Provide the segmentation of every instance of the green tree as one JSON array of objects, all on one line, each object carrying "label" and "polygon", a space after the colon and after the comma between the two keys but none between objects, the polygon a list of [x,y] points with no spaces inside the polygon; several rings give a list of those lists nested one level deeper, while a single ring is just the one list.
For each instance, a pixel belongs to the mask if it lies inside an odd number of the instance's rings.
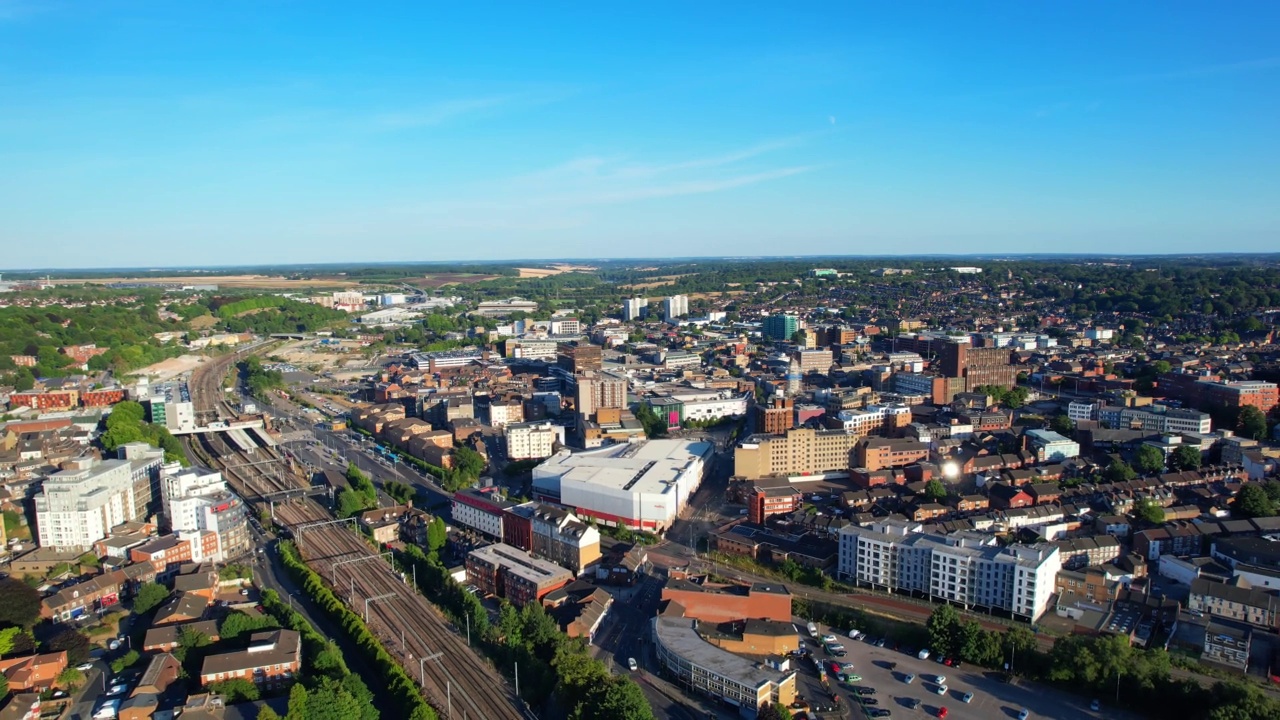
[{"label": "green tree", "polygon": [[290,690],[287,711],[287,720],[307,720],[308,696],[306,688],[300,684],[295,683]]},{"label": "green tree", "polygon": [[1067,437],[1071,437],[1075,430],[1075,423],[1066,414],[1060,414],[1053,417],[1050,422],[1050,429],[1058,433]]},{"label": "green tree", "polygon": [[124,655],[111,661],[110,665],[113,672],[118,674],[128,668],[131,667],[139,661],[141,656],[137,650],[129,649]]},{"label": "green tree", "polygon": [[223,619],[219,627],[219,635],[224,640],[233,640],[263,630],[278,628],[279,624],[274,617],[267,615],[251,616],[242,612],[237,611],[229,614]]},{"label": "green tree", "polygon": [[1143,444],[1138,449],[1135,456],[1135,461],[1140,471],[1145,475],[1155,474],[1164,471],[1165,467],[1165,457],[1161,450],[1151,445]]},{"label": "green tree", "polygon": [[1267,435],[1267,424],[1266,417],[1258,408],[1251,405],[1245,405],[1240,411],[1237,422],[1237,429],[1240,435],[1255,440],[1265,440]]},{"label": "green tree", "polygon": [[283,720],[270,706],[264,705],[258,712],[256,720]]},{"label": "green tree", "polygon": [[779,703],[770,703],[761,707],[760,711],[757,715],[757,720],[792,720],[793,716],[789,708]]},{"label": "green tree", "polygon": [[1233,515],[1238,515],[1243,518],[1270,517],[1277,514],[1275,504],[1260,483],[1247,482],[1241,488],[1234,499],[1232,505]]},{"label": "green tree", "polygon": [[932,479],[927,482],[923,491],[923,495],[928,499],[938,501],[946,498],[948,494],[947,488],[939,479]]},{"label": "green tree", "polygon": [[466,447],[460,447],[455,450],[454,457],[454,471],[464,478],[471,480],[479,478],[485,468],[485,460],[478,452]]},{"label": "green tree", "polygon": [[86,679],[84,673],[73,666],[64,669],[56,678],[56,685],[61,688],[71,691],[77,689],[83,685]]},{"label": "green tree", "polygon": [[68,627],[54,634],[44,645],[43,650],[47,652],[67,651],[69,664],[78,665],[89,658],[90,642],[86,636],[77,630]]},{"label": "green tree", "polygon": [[427,528],[426,538],[428,551],[433,555],[437,554],[444,547],[447,542],[447,527],[442,518],[438,516],[433,518]]},{"label": "green tree", "polygon": [[30,628],[40,616],[41,598],[39,592],[22,581],[9,577],[0,579],[0,625]]},{"label": "green tree", "polygon": [[145,614],[158,607],[169,598],[169,590],[164,586],[154,582],[142,584],[133,601],[133,612],[137,615]]},{"label": "green tree", "polygon": [[1106,478],[1112,482],[1121,482],[1131,480],[1137,477],[1137,473],[1128,464],[1117,458],[1113,458],[1105,473]]},{"label": "green tree", "polygon": [[955,608],[945,603],[936,608],[930,616],[926,624],[932,653],[947,656],[955,656],[961,627],[961,619]]},{"label": "green tree", "polygon": [[1174,467],[1180,470],[1195,470],[1200,468],[1202,463],[1202,455],[1198,447],[1188,445],[1182,445],[1174,450],[1171,460]]},{"label": "green tree", "polygon": [[1142,499],[1135,504],[1134,509],[1134,516],[1143,521],[1152,525],[1158,525],[1163,524],[1165,516],[1165,511],[1160,505],[1149,499]]},{"label": "green tree", "polygon": [[252,702],[259,699],[260,693],[256,685],[251,681],[240,678],[227,679],[229,680],[217,681],[209,684],[209,690],[214,693],[223,697],[225,703],[229,705],[239,702]]},{"label": "green tree", "polygon": [[24,631],[19,627],[11,627],[0,630],[0,657],[13,651],[16,637]]},{"label": "green tree", "polygon": [[336,513],[339,518],[347,518],[359,514],[376,506],[376,502],[370,502],[367,496],[354,489],[345,487],[339,489],[336,498]]},{"label": "green tree", "polygon": [[0,699],[4,698],[8,695],[9,689],[9,682],[7,677],[0,673]]}]

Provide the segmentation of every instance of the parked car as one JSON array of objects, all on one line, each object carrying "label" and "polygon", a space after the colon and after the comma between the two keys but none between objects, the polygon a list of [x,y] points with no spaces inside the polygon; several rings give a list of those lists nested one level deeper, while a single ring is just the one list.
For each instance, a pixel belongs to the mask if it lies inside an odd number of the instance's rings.
[{"label": "parked car", "polygon": [[904,683],[908,684],[912,684],[917,677],[913,674],[907,674],[904,678]]},{"label": "parked car", "polygon": [[1028,720],[1029,715],[1029,711],[1024,708],[1019,710],[1018,715],[1018,720]]},{"label": "parked car", "polygon": [[923,660],[928,659],[930,655],[930,651],[926,648],[920,650],[917,655],[918,659]]},{"label": "parked car", "polygon": [[934,690],[935,693],[940,696],[944,696],[948,693],[948,689],[946,685],[938,685]]},{"label": "parked car", "polygon": [[821,642],[829,644],[837,644],[839,639],[833,634],[826,634],[821,637]]},{"label": "parked car", "polygon": [[1090,710],[1095,712],[1100,711],[1100,704],[1099,700],[1095,699],[1090,702]]},{"label": "parked car", "polygon": [[949,712],[947,706],[941,706],[938,710],[937,717],[940,719],[944,719],[948,716]]},{"label": "parked car", "polygon": [[965,692],[961,697],[962,702],[967,704],[972,702],[974,696],[972,692]]},{"label": "parked car", "polygon": [[885,718],[891,716],[890,710],[883,708],[869,708],[866,712],[870,718]]},{"label": "parked car", "polygon": [[859,700],[863,705],[872,705],[870,706],[878,705],[878,699],[870,696],[862,697],[860,695]]},{"label": "parked car", "polygon": [[875,695],[877,690],[873,687],[865,686],[853,687],[852,692],[857,695],[863,696],[866,695]]},{"label": "parked car", "polygon": [[913,710],[919,708],[922,703],[921,699],[915,698],[909,698],[906,702],[908,708]]},{"label": "parked car", "polygon": [[634,657],[629,657],[627,661],[628,668],[633,672],[638,671],[638,666],[637,662]]},{"label": "parked car", "polygon": [[76,667],[77,670],[84,672],[91,670],[93,666],[91,662],[86,662],[78,665]]},{"label": "parked car", "polygon": [[945,685],[947,681],[947,677],[941,674],[937,674],[932,677],[932,681],[939,685]]}]

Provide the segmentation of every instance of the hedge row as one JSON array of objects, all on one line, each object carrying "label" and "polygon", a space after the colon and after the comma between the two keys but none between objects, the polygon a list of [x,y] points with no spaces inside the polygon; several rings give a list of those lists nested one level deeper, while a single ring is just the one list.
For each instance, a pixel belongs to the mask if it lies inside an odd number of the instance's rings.
[{"label": "hedge row", "polygon": [[424,700],[416,683],[370,631],[362,619],[337,598],[323,582],[320,576],[302,561],[292,543],[285,541],[277,544],[285,566],[317,605],[340,625],[373,666],[376,672],[385,678],[387,692],[393,704],[401,710],[401,716],[414,720],[438,720],[438,716],[434,709]]}]

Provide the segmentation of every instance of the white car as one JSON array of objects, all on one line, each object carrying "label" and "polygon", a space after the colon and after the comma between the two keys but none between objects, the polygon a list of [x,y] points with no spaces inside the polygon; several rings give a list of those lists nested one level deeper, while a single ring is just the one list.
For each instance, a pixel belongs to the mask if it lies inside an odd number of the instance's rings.
[{"label": "white car", "polygon": [[946,685],[938,685],[935,690],[935,693],[940,696],[944,696],[948,693],[948,689]]},{"label": "white car", "polygon": [[947,679],[945,675],[938,674],[933,677],[933,680],[936,684],[945,686]]},{"label": "white car", "polygon": [[833,634],[826,634],[821,637],[822,642],[826,644],[834,644],[838,641],[837,637]]},{"label": "white car", "polygon": [[866,636],[860,631],[856,629],[851,629],[848,633],[848,637],[853,640],[859,640]]},{"label": "white car", "polygon": [[920,650],[917,655],[918,659],[925,660],[929,658],[930,654],[930,650],[926,648]]},{"label": "white car", "polygon": [[84,672],[91,670],[93,666],[92,663],[86,662],[76,666],[77,670]]},{"label": "white car", "polygon": [[965,692],[961,697],[961,701],[967,704],[972,702],[974,695],[970,692]]},{"label": "white car", "polygon": [[636,660],[632,657],[633,658],[628,658],[627,663],[630,671],[634,672],[638,670],[638,665]]},{"label": "white car", "polygon": [[1029,715],[1029,711],[1024,708],[1019,711],[1018,716],[1018,720],[1028,720]]}]

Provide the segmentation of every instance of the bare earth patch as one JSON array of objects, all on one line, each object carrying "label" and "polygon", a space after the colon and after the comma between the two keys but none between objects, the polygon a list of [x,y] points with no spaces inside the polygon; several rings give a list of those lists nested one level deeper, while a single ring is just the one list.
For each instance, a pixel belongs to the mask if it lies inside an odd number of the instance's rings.
[{"label": "bare earth patch", "polygon": [[197,276],[154,276],[80,279],[54,279],[50,282],[56,285],[67,285],[131,283],[184,284],[188,285],[207,284],[215,284],[222,288],[286,288],[352,287],[358,284],[349,280],[327,279],[289,279],[282,276],[250,275],[199,275]]}]

